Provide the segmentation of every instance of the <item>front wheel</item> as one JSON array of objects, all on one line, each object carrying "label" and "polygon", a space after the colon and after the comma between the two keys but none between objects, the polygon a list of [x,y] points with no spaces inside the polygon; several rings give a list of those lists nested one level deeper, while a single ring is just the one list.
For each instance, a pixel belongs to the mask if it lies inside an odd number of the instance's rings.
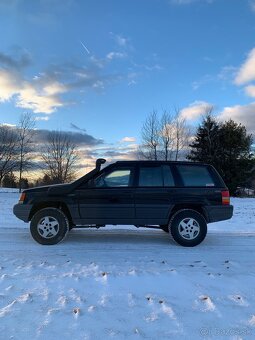
[{"label": "front wheel", "polygon": [[207,232],[207,224],[205,218],[198,212],[194,210],[190,209],[184,209],[175,213],[171,219],[169,225],[169,230],[174,240],[179,244],[183,246],[190,247],[196,246],[202,242],[206,236]]},{"label": "front wheel", "polygon": [[35,241],[41,244],[46,245],[51,245],[56,244],[63,240],[69,230],[69,223],[67,218],[65,214],[60,210],[56,208],[45,208],[38,211],[33,217],[30,224],[30,228],[31,234]]}]

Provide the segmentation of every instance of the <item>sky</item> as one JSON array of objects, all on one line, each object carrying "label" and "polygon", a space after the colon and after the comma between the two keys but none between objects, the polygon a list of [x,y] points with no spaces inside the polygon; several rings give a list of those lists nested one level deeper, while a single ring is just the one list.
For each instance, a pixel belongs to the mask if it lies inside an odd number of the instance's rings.
[{"label": "sky", "polygon": [[132,153],[140,141],[141,126],[151,111],[178,108],[191,126],[196,126],[207,107],[213,105],[215,114],[219,119],[224,120],[231,118],[247,126],[248,132],[255,132],[255,0],[64,0],[0,0],[1,39],[0,52],[0,123],[17,125],[21,113],[30,112],[36,120],[36,127],[41,130],[58,130],[84,134],[94,143],[87,143],[92,158],[100,155],[116,158],[125,158],[126,153]]}]

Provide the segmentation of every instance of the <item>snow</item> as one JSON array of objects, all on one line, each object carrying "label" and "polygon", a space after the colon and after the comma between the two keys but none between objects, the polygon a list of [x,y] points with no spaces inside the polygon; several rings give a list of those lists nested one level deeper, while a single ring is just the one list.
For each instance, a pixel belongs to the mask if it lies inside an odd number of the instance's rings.
[{"label": "snow", "polygon": [[19,194],[12,190],[0,193],[1,214],[0,224],[0,339],[165,339],[212,339],[216,338],[239,339],[251,339],[255,337],[255,269],[254,262],[255,233],[254,216],[255,198],[231,199],[235,210],[234,217],[229,221],[209,224],[207,237],[201,245],[193,248],[184,248],[175,244],[165,232],[159,230],[139,229],[128,226],[107,227],[97,230],[72,230],[63,242],[55,246],[42,246],[33,241],[30,235],[28,225],[15,218],[12,213],[12,207],[18,200]]}]

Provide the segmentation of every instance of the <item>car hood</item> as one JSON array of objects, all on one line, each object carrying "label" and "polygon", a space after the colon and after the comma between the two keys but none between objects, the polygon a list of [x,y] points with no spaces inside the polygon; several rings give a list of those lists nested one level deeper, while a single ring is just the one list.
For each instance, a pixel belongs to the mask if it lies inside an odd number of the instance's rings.
[{"label": "car hood", "polygon": [[69,184],[59,184],[43,186],[36,187],[28,189],[26,189],[22,192],[27,193],[46,192],[50,193],[49,194],[57,192],[60,192],[69,191],[71,184],[72,183],[67,183]]},{"label": "car hood", "polygon": [[93,177],[93,176],[99,172],[97,169],[93,170],[77,180],[73,182],[65,184],[57,184],[53,185],[43,186],[27,189],[22,192],[26,193],[46,192],[50,196],[67,194],[77,188],[81,184],[87,181]]}]

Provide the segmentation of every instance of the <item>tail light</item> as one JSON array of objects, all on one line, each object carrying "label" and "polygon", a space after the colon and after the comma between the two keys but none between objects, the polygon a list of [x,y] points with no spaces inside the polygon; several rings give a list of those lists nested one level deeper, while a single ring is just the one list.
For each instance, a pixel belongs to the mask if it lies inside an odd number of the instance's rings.
[{"label": "tail light", "polygon": [[224,205],[228,205],[230,204],[230,200],[229,191],[227,190],[225,191],[223,191],[221,192],[222,196],[222,204]]},{"label": "tail light", "polygon": [[19,199],[19,203],[23,203],[25,199],[26,195],[25,193],[22,193]]}]

